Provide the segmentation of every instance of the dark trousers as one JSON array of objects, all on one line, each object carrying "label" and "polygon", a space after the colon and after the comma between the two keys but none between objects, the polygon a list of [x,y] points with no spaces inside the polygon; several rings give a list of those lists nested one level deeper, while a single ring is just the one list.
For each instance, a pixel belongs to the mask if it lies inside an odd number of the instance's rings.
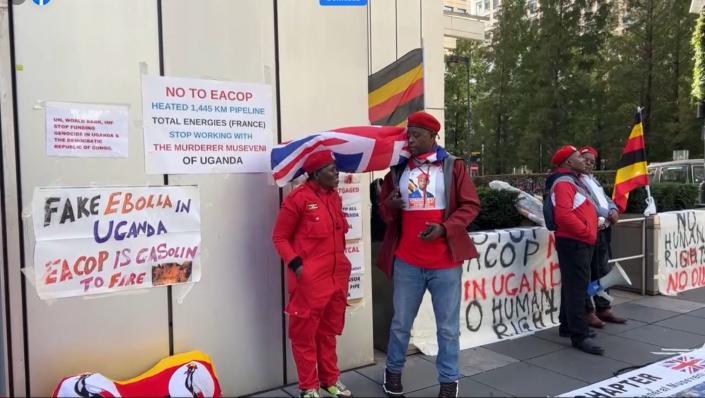
[{"label": "dark trousers", "polygon": [[[611,227],[598,232],[597,243],[595,247],[590,267],[590,281],[598,280],[607,274],[611,271],[612,265],[608,262],[611,257]],[[594,296],[592,300],[588,297],[586,304],[586,312],[590,313],[596,310],[598,312],[610,309],[610,302],[599,296]],[[608,289],[606,292],[609,293]]]},{"label": "dark trousers", "polygon": [[561,331],[569,334],[573,342],[580,342],[586,338],[589,330],[584,317],[585,313],[585,303],[588,298],[587,289],[590,278],[590,266],[594,250],[594,246],[576,240],[556,237],[556,247],[561,273],[561,303],[559,317]]}]

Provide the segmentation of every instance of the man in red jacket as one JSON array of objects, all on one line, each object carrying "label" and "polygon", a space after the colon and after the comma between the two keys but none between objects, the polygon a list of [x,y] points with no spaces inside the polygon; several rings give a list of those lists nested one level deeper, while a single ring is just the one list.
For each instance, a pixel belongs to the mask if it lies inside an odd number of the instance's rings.
[{"label": "man in red jacket", "polygon": [[335,189],[338,185],[338,173],[332,151],[324,150],[311,154],[305,161],[303,167],[308,176],[308,180],[289,194],[283,202],[274,227],[272,239],[275,247],[287,266],[289,301],[285,311],[289,316],[289,336],[298,373],[300,397],[319,397],[319,386],[332,395],[341,397],[352,396],[350,390],[340,382],[336,351],[336,336],[342,334],[343,329],[351,264],[345,255],[345,234],[349,228],[342,209],[342,200]]},{"label": "man in red jacket", "polygon": [[[383,387],[388,396],[403,396],[401,376],[413,323],[426,290],[430,290],[436,320],[439,352],[436,360],[441,397],[456,397],[458,390],[459,322],[461,291],[462,262],[478,255],[466,229],[480,211],[480,204],[472,180],[466,171],[463,161],[452,156],[435,143],[440,124],[431,114],[418,112],[408,117],[408,148],[412,155],[408,162],[395,167],[385,176],[381,193],[380,215],[387,225],[377,264],[389,276],[393,276],[393,301],[394,313],[390,331]],[[423,191],[420,195],[417,186]]]},{"label": "man in red jacket", "polygon": [[559,317],[560,322],[559,335],[570,338],[573,346],[589,354],[602,355],[604,350],[593,341],[594,332],[591,332],[584,316],[588,285],[590,281],[590,265],[597,237],[597,213],[588,191],[579,178],[579,174],[585,171],[584,160],[575,146],[567,145],[560,148],[554,155],[551,162],[556,168],[546,181],[547,197],[543,200],[551,200],[553,205],[553,214],[555,226],[555,242],[561,273],[561,305]]}]

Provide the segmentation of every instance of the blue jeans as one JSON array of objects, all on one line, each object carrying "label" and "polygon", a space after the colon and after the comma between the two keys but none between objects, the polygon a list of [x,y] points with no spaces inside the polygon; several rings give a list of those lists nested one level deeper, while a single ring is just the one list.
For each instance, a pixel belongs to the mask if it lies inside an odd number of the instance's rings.
[{"label": "blue jeans", "polygon": [[437,330],[437,339],[439,348],[436,364],[439,375],[438,379],[440,383],[450,383],[459,380],[458,362],[459,358],[459,317],[461,294],[461,280],[462,266],[437,270],[425,269],[411,265],[396,257],[394,264],[393,279],[393,300],[394,314],[391,324],[386,363],[386,370],[395,373],[401,373],[405,363],[411,328],[417,314],[425,292],[427,288],[431,294]]}]

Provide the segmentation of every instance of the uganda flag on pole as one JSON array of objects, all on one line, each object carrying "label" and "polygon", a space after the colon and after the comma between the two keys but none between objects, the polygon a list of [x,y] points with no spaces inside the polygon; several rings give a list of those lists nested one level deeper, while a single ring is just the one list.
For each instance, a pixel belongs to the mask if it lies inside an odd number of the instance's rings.
[{"label": "uganda flag on pole", "polygon": [[395,126],[405,126],[407,117],[412,113],[424,109],[423,53],[421,47],[411,51],[388,66],[368,77],[368,106],[369,120],[372,125]]},{"label": "uganda flag on pole", "polygon": [[627,142],[622,152],[622,156],[617,169],[613,193],[613,200],[618,207],[619,211],[623,213],[626,209],[629,193],[636,188],[649,185],[644,139],[643,134],[643,124],[641,118],[641,108],[636,113],[634,124]]}]

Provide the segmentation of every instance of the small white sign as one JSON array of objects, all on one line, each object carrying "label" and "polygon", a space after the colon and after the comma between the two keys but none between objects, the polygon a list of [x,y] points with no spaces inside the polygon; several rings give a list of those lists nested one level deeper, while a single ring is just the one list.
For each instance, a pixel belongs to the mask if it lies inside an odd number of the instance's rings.
[{"label": "small white sign", "polygon": [[55,102],[46,102],[46,148],[48,156],[65,157],[128,157],[128,106]]},{"label": "small white sign", "polygon": [[346,240],[362,239],[362,216],[360,178],[359,174],[340,173],[340,183],[338,188],[338,192],[341,197],[343,206],[343,210],[350,228],[346,234]]}]

